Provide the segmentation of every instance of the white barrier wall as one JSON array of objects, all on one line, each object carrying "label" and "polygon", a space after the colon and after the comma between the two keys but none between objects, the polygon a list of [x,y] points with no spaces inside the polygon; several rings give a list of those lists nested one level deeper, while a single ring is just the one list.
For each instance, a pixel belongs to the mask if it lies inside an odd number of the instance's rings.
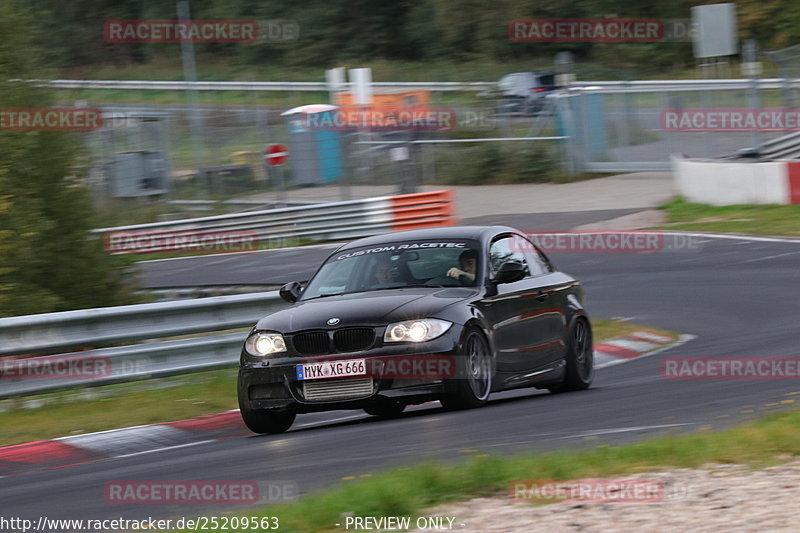
[{"label": "white barrier wall", "polygon": [[677,190],[687,201],[714,205],[755,204],[783,204],[800,203],[800,162],[781,161],[769,162],[744,162],[692,159],[672,156],[672,167]]}]

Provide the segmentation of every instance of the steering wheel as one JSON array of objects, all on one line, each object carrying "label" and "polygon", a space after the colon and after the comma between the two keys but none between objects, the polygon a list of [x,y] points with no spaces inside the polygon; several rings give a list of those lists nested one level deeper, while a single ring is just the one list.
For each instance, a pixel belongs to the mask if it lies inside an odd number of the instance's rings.
[{"label": "steering wheel", "polygon": [[459,287],[464,285],[460,281],[451,277],[445,275],[441,275],[430,279],[424,285],[431,286]]}]

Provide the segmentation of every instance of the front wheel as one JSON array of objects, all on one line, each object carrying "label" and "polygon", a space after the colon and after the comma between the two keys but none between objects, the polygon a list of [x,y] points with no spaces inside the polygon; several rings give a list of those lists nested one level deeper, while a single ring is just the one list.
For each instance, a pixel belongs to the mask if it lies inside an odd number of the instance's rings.
[{"label": "front wheel", "polygon": [[548,389],[552,393],[568,392],[587,389],[591,385],[594,375],[594,366],[592,333],[588,321],[584,318],[578,318],[574,322],[569,334],[567,350],[565,376],[563,382]]},{"label": "front wheel", "polygon": [[473,408],[482,406],[486,403],[491,392],[492,368],[492,357],[490,353],[488,343],[482,333],[476,330],[472,330],[467,333],[463,348],[463,354],[457,356],[459,369],[455,382],[454,391],[440,398],[440,402],[445,409],[450,410]]},{"label": "front wheel", "polygon": [[274,412],[257,410],[253,410],[241,408],[240,413],[245,424],[252,432],[262,434],[275,434],[282,433],[288,430],[294,422],[296,417],[296,413],[289,411],[282,411]]}]

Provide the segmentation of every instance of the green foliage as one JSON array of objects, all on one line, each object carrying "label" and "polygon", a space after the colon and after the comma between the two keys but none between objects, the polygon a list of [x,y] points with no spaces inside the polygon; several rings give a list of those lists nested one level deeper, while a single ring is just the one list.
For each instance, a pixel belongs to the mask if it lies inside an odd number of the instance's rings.
[{"label": "green foliage", "polygon": [[[669,2],[614,0],[496,0],[490,3],[479,0],[400,0],[388,3],[368,0],[281,2],[256,2],[252,0],[192,0],[190,13],[194,19],[224,19],[287,20],[300,25],[300,41],[279,43],[274,42],[201,44],[195,46],[199,64],[229,62],[244,66],[329,67],[341,65],[353,66],[378,60],[399,61],[454,62],[488,59],[495,61],[527,59],[533,64],[545,60],[549,65],[556,51],[571,50],[579,60],[619,68],[638,68],[637,77],[675,66],[694,64],[689,43],[664,42],[644,44],[622,43],[520,43],[509,40],[506,25],[515,18],[600,18],[604,17],[690,19],[693,5],[719,2],[715,0],[676,0]],[[10,1],[31,14],[31,34],[42,47],[42,58],[48,66],[75,68],[145,64],[166,60],[180,66],[180,46],[172,44],[119,44],[103,42],[103,25],[109,19],[177,19],[175,2],[154,3],[135,0],[42,0],[32,5],[22,0]],[[782,48],[800,40],[800,3],[793,0],[742,0],[736,3],[741,38],[756,38],[763,50]]]},{"label": "green foliage", "polygon": [[[0,130],[0,316],[35,313],[112,304],[122,300],[123,291],[114,267],[103,251],[101,242],[86,240],[91,226],[91,209],[86,192],[73,172],[80,151],[76,137],[60,132]],[[26,30],[30,22],[27,17],[11,9],[7,3],[0,6],[0,80],[35,78],[38,70],[31,58],[38,57],[32,39],[36,34]],[[3,107],[42,107],[50,105],[50,96],[46,90],[20,81],[1,81],[0,86],[0,101]]]},{"label": "green foliage", "polygon": [[458,185],[479,185],[509,183],[537,183],[550,182],[561,175],[555,147],[543,145],[535,140],[522,145],[518,142],[504,146],[497,142],[456,145],[442,151],[442,157],[437,154],[436,169],[437,181],[445,184]]}]

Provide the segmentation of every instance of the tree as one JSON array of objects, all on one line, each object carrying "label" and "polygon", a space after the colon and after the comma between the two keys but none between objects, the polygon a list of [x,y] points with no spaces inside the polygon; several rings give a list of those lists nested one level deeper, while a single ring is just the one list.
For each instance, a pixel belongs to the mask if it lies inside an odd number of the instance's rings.
[{"label": "tree", "polygon": [[[89,239],[93,216],[87,192],[75,170],[81,154],[78,134],[47,131],[14,131],[0,121],[0,316],[37,313],[121,303],[125,299],[120,271],[103,251],[101,241]],[[52,97],[48,90],[22,80],[35,79],[40,73],[34,61],[40,52],[32,41],[36,34],[30,30],[31,22],[23,12],[14,10],[8,3],[0,3],[0,102],[1,112],[14,108],[39,108],[51,105]]]}]

